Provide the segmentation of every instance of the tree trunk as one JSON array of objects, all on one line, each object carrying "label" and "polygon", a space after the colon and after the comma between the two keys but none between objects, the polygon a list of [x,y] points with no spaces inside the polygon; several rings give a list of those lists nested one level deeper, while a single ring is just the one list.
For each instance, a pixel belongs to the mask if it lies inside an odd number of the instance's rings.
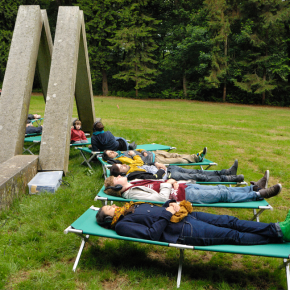
[{"label": "tree trunk", "polygon": [[[290,42],[289,37],[288,38],[288,41],[286,42],[287,46],[287,53],[289,61],[288,62],[289,67],[290,65]],[[289,25],[290,27],[290,23],[289,21],[284,24],[285,26],[285,27],[287,34],[289,36],[290,34],[290,30]],[[290,74],[288,74],[288,83],[290,83]]]},{"label": "tree trunk", "polygon": [[106,70],[102,69],[102,86],[103,96],[107,96],[108,94],[108,86],[107,75]]},{"label": "tree trunk", "polygon": [[[224,51],[225,58],[227,58],[228,42],[228,38],[226,34],[225,38]],[[226,77],[224,81],[223,96],[223,102],[227,101],[226,100]],[[227,62],[226,60],[225,66],[227,67]]]},{"label": "tree trunk", "polygon": [[187,97],[187,83],[186,76],[184,73],[183,78],[183,92],[185,97]]},{"label": "tree trunk", "polygon": [[[263,81],[265,84],[266,78],[266,70],[264,67],[263,76]],[[265,90],[262,94],[262,104],[266,103],[265,102]]]}]

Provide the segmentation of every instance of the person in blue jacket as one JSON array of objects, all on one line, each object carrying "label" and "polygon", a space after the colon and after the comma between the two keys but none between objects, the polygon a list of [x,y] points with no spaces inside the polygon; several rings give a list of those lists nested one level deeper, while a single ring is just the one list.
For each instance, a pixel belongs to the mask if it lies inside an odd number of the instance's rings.
[{"label": "person in blue jacket", "polygon": [[114,205],[103,206],[96,215],[97,223],[106,228],[113,228],[118,235],[149,240],[200,246],[227,244],[242,245],[257,245],[271,243],[281,243],[284,241],[290,241],[290,210],[284,222],[270,223],[265,223],[242,220],[232,216],[224,215],[218,215],[201,212],[191,212],[179,222],[171,222],[172,216],[180,211],[180,206],[173,200],[168,200],[162,207],[147,203],[127,203],[122,207],[118,207]]},{"label": "person in blue jacket", "polygon": [[120,137],[116,137],[109,131],[104,131],[104,126],[101,121],[100,123],[99,121],[94,123],[93,128],[93,134],[91,138],[92,150],[95,151],[102,151],[106,150],[121,151],[133,150],[138,146],[133,141],[130,145],[124,138]]}]

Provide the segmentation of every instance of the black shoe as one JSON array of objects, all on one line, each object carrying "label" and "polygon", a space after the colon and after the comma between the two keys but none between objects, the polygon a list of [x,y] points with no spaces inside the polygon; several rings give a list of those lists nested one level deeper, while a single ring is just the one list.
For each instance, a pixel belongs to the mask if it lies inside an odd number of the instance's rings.
[{"label": "black shoe", "polygon": [[269,177],[269,170],[266,170],[265,174],[264,175],[260,180],[256,182],[252,181],[250,182],[252,185],[257,186],[258,189],[263,189],[267,188]]},{"label": "black shoe", "polygon": [[281,192],[282,188],[281,184],[277,184],[269,188],[265,189],[260,189],[259,192],[261,197],[264,198],[270,198],[277,195]]},{"label": "black shoe", "polygon": [[137,148],[137,144],[134,142],[133,142],[129,144],[129,150],[135,150]]},{"label": "black shoe", "polygon": [[224,181],[229,182],[243,182],[244,180],[244,175],[226,175],[228,176],[224,176]]},{"label": "black shoe", "polygon": [[222,172],[222,175],[236,175],[237,173],[238,166],[238,162],[237,158],[234,162],[234,164],[228,169],[224,170],[224,172]]}]

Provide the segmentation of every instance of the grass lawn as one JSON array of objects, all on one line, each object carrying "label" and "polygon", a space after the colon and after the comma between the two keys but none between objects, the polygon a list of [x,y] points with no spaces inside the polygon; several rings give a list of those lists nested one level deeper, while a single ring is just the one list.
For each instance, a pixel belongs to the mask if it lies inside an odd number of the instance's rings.
[{"label": "grass lawn", "polygon": [[[7,211],[0,213],[0,289],[175,289],[176,285],[179,251],[176,249],[91,237],[94,246],[86,245],[75,274],[72,269],[81,240],[73,234],[64,235],[62,231],[92,205],[101,207],[101,202],[94,202],[93,199],[103,184],[101,164],[93,163],[93,171],[80,164],[82,160],[78,150],[71,149],[70,154],[69,173],[63,178],[70,186],[63,185],[55,194],[25,195]],[[195,153],[208,146],[207,158],[218,163],[217,170],[230,167],[235,159],[239,160],[238,174],[244,174],[246,182],[260,179],[266,169],[270,170],[270,186],[280,182],[283,187],[282,193],[268,201],[275,209],[264,212],[260,218],[261,222],[283,221],[290,206],[290,174],[289,170],[290,158],[290,108],[264,107],[171,100],[137,100],[109,97],[98,97],[94,98],[96,117],[102,118],[106,130],[112,131],[115,136],[121,136],[141,144],[153,142],[177,147],[176,153]],[[282,263],[282,259],[203,252],[185,251],[181,289],[286,289],[285,270],[276,269]],[[242,219],[249,219],[252,215],[251,210],[233,209],[196,208],[212,213],[229,214]],[[44,102],[41,96],[32,96],[29,112],[44,115]],[[73,116],[77,118],[77,111],[75,107]],[[39,147],[34,149],[36,153]]]}]

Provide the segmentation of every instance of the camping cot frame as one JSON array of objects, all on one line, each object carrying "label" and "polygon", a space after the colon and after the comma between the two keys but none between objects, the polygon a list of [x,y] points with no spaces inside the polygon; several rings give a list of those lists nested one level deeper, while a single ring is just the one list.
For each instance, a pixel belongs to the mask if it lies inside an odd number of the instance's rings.
[{"label": "camping cot frame", "polygon": [[[25,137],[24,142],[31,143],[32,143],[31,145],[27,147],[28,148],[23,147],[23,153],[28,152],[32,155],[34,155],[34,154],[30,149],[41,142],[41,135],[35,135],[33,136]],[[75,144],[70,144],[70,147],[82,146],[91,145],[91,138],[87,138],[88,142],[87,143]]]},{"label": "camping cot frame", "polygon": [[[193,208],[194,207],[204,207],[227,208],[233,208],[248,209],[252,209],[253,211],[253,215],[251,219],[249,220],[256,220],[258,223],[260,220],[260,215],[266,210],[273,210],[273,207],[264,199],[265,200],[257,201],[246,202],[234,203],[222,203],[202,204],[198,204],[192,203]],[[104,185],[94,199],[94,201],[101,201],[103,205],[107,205],[108,201],[112,203],[115,202],[128,202],[132,201],[137,202],[143,201],[141,202],[151,202],[147,200],[145,200],[125,199],[125,198],[107,195],[104,191],[105,188]],[[151,201],[152,203],[157,204],[162,204],[165,202]]]},{"label": "camping cot frame", "polygon": [[[103,168],[104,173],[105,171],[104,166],[108,164],[109,163],[104,162],[101,157],[102,151],[92,151],[91,149],[83,147],[78,148],[77,146],[76,149],[78,149],[80,153],[83,158],[83,162],[80,164],[82,165],[86,164],[92,171],[93,169],[90,164],[91,160],[96,156],[97,156],[97,158],[100,162]],[[144,149],[148,151],[161,150],[165,150],[169,151],[177,148],[175,147],[174,147],[158,144],[153,143],[151,144],[147,144],[139,145],[138,144],[136,149]],[[127,142],[129,141],[128,139]]]},{"label": "camping cot frame", "polygon": [[92,206],[70,226],[64,230],[64,234],[73,233],[81,237],[82,241],[73,267],[73,271],[76,271],[80,258],[86,242],[89,242],[90,235],[110,238],[122,240],[138,242],[176,248],[180,250],[179,263],[177,277],[177,288],[180,287],[182,271],[182,265],[184,257],[184,250],[196,250],[217,252],[226,253],[248,255],[261,256],[277,258],[283,258],[283,263],[279,268],[285,267],[287,283],[287,289],[290,290],[290,273],[289,269],[290,257],[290,243],[247,246],[226,245],[204,246],[197,246],[178,244],[131,238],[117,235],[115,231],[102,228],[96,222],[95,215],[99,208]]}]

